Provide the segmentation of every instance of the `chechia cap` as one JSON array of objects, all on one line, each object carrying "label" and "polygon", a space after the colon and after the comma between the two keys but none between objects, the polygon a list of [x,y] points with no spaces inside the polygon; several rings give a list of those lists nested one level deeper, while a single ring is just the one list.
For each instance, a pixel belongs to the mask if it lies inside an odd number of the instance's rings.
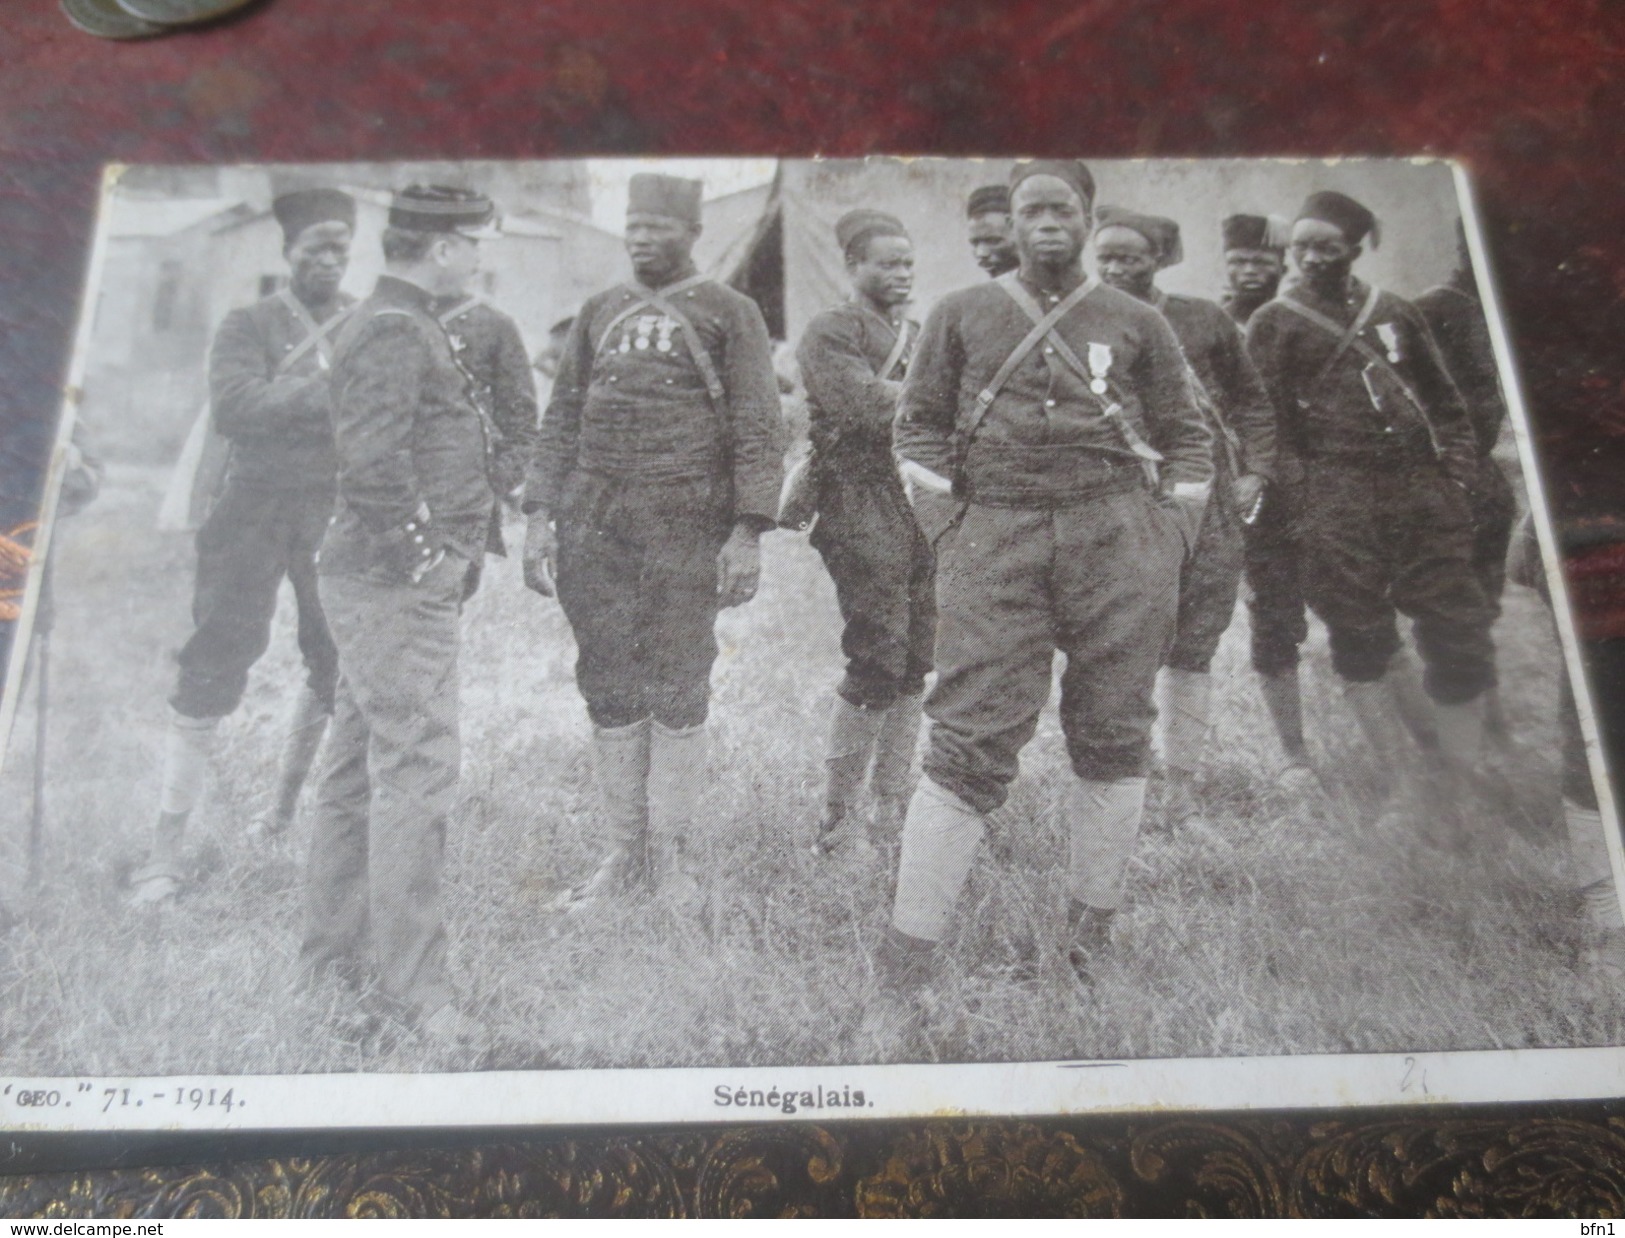
[{"label": "chechia cap", "polygon": [[1035,159],[1018,161],[1011,170],[1008,184],[1012,196],[1021,182],[1035,175],[1045,175],[1057,177],[1072,186],[1080,195],[1086,207],[1092,206],[1096,190],[1094,178],[1087,166],[1080,160]]},{"label": "chechia cap", "polygon": [[968,197],[966,210],[968,219],[988,213],[1011,214],[1010,190],[1007,186],[994,184],[978,187]]},{"label": "chechia cap", "polygon": [[648,214],[670,218],[691,224],[700,224],[703,186],[701,181],[654,173],[636,173],[630,178],[628,214]]},{"label": "chechia cap", "polygon": [[501,235],[496,208],[491,199],[475,190],[436,185],[414,185],[395,193],[389,212],[388,223],[391,228],[421,232],[452,233],[476,240],[491,239]]},{"label": "chechia cap", "polygon": [[1235,214],[1224,219],[1221,225],[1223,250],[1248,249],[1285,250],[1288,244],[1291,226],[1289,221],[1278,215]]},{"label": "chechia cap", "polygon": [[290,244],[307,228],[319,223],[334,222],[344,223],[353,230],[356,219],[356,204],[353,197],[337,189],[318,187],[290,191],[279,195],[272,202],[271,209],[283,232],[285,242]]},{"label": "chechia cap", "polygon": [[887,236],[908,237],[907,229],[897,217],[882,211],[866,208],[859,208],[847,212],[836,222],[835,229],[837,241],[843,253],[851,253],[855,247],[873,236]]},{"label": "chechia cap", "polygon": [[1096,213],[1097,230],[1112,226],[1127,228],[1138,233],[1147,240],[1157,260],[1158,270],[1179,264],[1184,258],[1179,224],[1170,218],[1137,213],[1121,207],[1102,205]]},{"label": "chechia cap", "polygon": [[1380,243],[1380,225],[1371,211],[1353,198],[1336,191],[1320,191],[1310,195],[1304,202],[1297,215],[1296,220],[1313,219],[1328,223],[1338,228],[1351,245],[1358,245],[1369,233],[1373,249]]}]

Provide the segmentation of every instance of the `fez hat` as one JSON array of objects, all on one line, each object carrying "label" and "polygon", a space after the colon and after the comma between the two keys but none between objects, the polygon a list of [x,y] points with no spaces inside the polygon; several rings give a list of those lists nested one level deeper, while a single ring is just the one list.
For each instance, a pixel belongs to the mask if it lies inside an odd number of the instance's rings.
[{"label": "fez hat", "polygon": [[894,236],[908,238],[908,232],[900,220],[889,213],[867,208],[858,208],[845,213],[835,224],[836,239],[844,254],[851,254],[855,248],[874,236]]},{"label": "fez hat", "polygon": [[630,179],[628,212],[656,215],[696,225],[701,221],[702,182],[694,180],[653,173],[636,173]]},{"label": "fez hat", "polygon": [[1086,165],[1080,160],[1035,159],[1017,161],[1010,173],[1008,185],[1012,195],[1022,181],[1037,174],[1057,177],[1072,186],[1080,195],[1086,207],[1092,206],[1096,188],[1094,178]]},{"label": "fez hat", "polygon": [[1234,214],[1224,219],[1221,224],[1222,246],[1223,250],[1244,249],[1284,250],[1288,244],[1290,224],[1278,215]]},{"label": "fez hat", "polygon": [[307,228],[319,223],[334,222],[344,223],[353,230],[356,218],[356,202],[349,194],[332,188],[318,187],[290,191],[279,195],[272,202],[271,209],[283,232],[284,244],[290,244]]},{"label": "fez hat", "polygon": [[391,228],[419,232],[456,234],[475,240],[491,239],[500,235],[496,208],[490,198],[474,190],[436,185],[414,185],[394,194],[389,211],[388,224]]},{"label": "fez hat", "polygon": [[1297,215],[1296,220],[1312,219],[1328,223],[1338,228],[1350,244],[1358,245],[1369,233],[1373,249],[1380,243],[1380,226],[1372,212],[1353,198],[1335,191],[1318,191],[1307,197]]},{"label": "fez hat", "polygon": [[1147,240],[1157,260],[1158,270],[1176,265],[1184,259],[1179,224],[1170,218],[1136,213],[1121,207],[1102,205],[1096,215],[1097,230],[1112,226],[1126,228],[1138,233]]},{"label": "fez hat", "polygon": [[981,186],[972,192],[967,201],[967,218],[973,218],[988,213],[1001,213],[1007,215],[1011,213],[1010,189],[1004,185],[993,184]]}]

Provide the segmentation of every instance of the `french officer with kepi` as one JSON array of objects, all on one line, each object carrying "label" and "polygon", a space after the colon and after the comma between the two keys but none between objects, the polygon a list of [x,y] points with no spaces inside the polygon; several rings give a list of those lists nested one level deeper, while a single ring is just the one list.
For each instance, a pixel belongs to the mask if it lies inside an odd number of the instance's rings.
[{"label": "french officer with kepi", "polygon": [[486,428],[436,308],[444,299],[466,292],[479,269],[481,241],[498,236],[494,203],[467,189],[413,185],[394,196],[383,238],[385,272],[342,332],[332,368],[339,502],[320,560],[321,591],[339,651],[340,676],[333,730],[327,748],[307,866],[304,966],[355,985],[375,962],[378,988],[427,1039],[449,1045],[479,1046],[485,1029],[458,1007],[448,970],[440,891],[446,831],[457,799],[460,765],[458,678],[459,614],[471,566],[485,551],[495,497],[487,474]]}]

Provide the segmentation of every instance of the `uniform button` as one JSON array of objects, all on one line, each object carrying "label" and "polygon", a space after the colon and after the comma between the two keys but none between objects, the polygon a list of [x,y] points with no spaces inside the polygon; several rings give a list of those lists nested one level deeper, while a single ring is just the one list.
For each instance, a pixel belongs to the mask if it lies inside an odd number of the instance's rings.
[{"label": "uniform button", "polygon": [[1054,351],[1053,347],[1046,346],[1044,350],[1046,355],[1052,355]]},{"label": "uniform button", "polygon": [[1056,406],[1056,400],[1052,399],[1047,399],[1044,406],[1052,408]]},{"label": "uniform button", "polygon": [[423,543],[423,536],[420,534],[414,536],[414,541],[418,543]]}]

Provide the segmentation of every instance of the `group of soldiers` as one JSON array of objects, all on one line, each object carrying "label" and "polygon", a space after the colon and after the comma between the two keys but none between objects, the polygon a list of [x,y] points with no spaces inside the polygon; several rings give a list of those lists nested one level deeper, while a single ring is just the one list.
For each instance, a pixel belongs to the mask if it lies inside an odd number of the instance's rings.
[{"label": "group of soldiers", "polygon": [[[164,902],[187,881],[180,850],[217,729],[267,645],[280,580],[293,581],[307,676],[262,834],[287,830],[319,746],[301,959],[309,976],[380,994],[429,1040],[465,1045],[486,1036],[452,990],[439,894],[443,846],[458,788],[458,621],[488,552],[500,553],[504,500],[525,513],[524,581],[562,606],[577,643],[576,680],[590,719],[601,859],[556,905],[569,918],[652,894],[677,910],[691,906],[706,859],[706,728],[718,613],[756,594],[764,532],[807,525],[836,589],[846,666],[831,709],[823,814],[808,832],[820,857],[897,847],[894,896],[864,1027],[892,1046],[908,1032],[992,812],[1004,803],[1064,652],[1059,715],[1074,777],[1066,803],[1067,959],[1084,984],[1108,949],[1132,851],[1145,819],[1154,729],[1161,718],[1161,824],[1205,831],[1199,779],[1213,696],[1211,664],[1247,576],[1254,660],[1282,744],[1286,790],[1314,795],[1296,670],[1310,609],[1324,621],[1349,705],[1392,779],[1382,814],[1453,855],[1465,852],[1485,725],[1498,726],[1492,635],[1514,507],[1491,450],[1504,412],[1469,266],[1416,306],[1364,283],[1352,269],[1378,228],[1369,210],[1339,192],[1312,193],[1292,220],[1237,214],[1222,223],[1228,287],[1222,304],[1163,292],[1156,275],[1181,260],[1176,222],[1099,203],[1091,171],[1078,160],[1032,160],[967,200],[968,241],[988,280],[944,297],[921,325],[909,319],[915,248],[904,221],[875,208],[847,212],[834,230],[853,293],[809,323],[795,350],[809,414],[809,457],[784,480],[785,430],[769,337],[757,304],[695,268],[702,185],[666,175],[633,176],[625,235],[632,277],[585,302],[560,338],[552,394],[540,416],[525,348],[511,319],[471,292],[498,210],[477,191],[415,184],[394,196],[383,241],[385,272],[359,305],[339,291],[355,226],[355,202],[333,188],[279,196],[289,287],[225,319],[209,362],[215,428],[232,443],[228,478],[199,535],[194,634],[182,651],[150,856],[131,878],[134,900]],[[1401,656],[1400,615],[1411,618],[1423,674]],[[924,714],[930,720],[921,776],[914,768]]]}]

